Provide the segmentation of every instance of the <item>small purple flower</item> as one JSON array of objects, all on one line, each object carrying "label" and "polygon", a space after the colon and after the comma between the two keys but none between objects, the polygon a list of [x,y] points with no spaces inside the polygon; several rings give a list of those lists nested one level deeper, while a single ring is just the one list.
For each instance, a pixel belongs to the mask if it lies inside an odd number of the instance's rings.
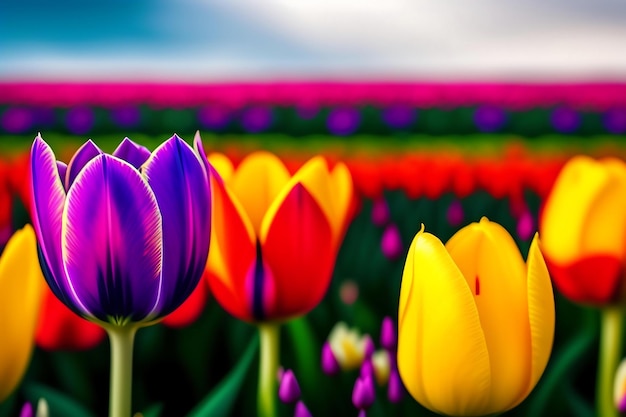
[{"label": "small purple flower", "polygon": [[409,127],[416,121],[417,115],[416,110],[406,105],[393,105],[384,109],[382,117],[384,122],[391,128],[400,129],[404,129]]},{"label": "small purple flower", "polygon": [[364,378],[366,377],[373,378],[374,376],[374,368],[371,359],[365,359],[362,364],[360,370],[360,378]]},{"label": "small purple flower", "polygon": [[34,416],[34,412],[33,407],[30,402],[26,402],[23,406],[20,412],[20,417],[32,417]]},{"label": "small purple flower", "polygon": [[366,359],[370,359],[374,353],[375,351],[375,346],[371,336],[370,336],[366,334],[364,337],[364,358]]},{"label": "small purple flower", "polygon": [[506,113],[500,108],[489,105],[485,105],[477,108],[474,114],[474,121],[479,131],[488,133],[491,132],[495,132],[501,129],[506,124]]},{"label": "small purple flower", "polygon": [[244,111],[241,117],[241,122],[244,129],[250,133],[259,133],[266,130],[271,126],[273,117],[271,109],[266,107],[259,106],[249,108]]},{"label": "small purple flower", "polygon": [[340,366],[333,352],[329,342],[325,342],[322,348],[321,357],[321,366],[324,373],[328,375],[333,375],[337,374],[340,370]]},{"label": "small purple flower", "polygon": [[88,133],[93,127],[95,120],[94,113],[90,108],[86,107],[76,107],[69,110],[66,115],[66,124],[70,132],[77,135],[84,134]]},{"label": "small purple flower", "polygon": [[626,133],[626,108],[615,108],[609,110],[604,114],[603,119],[603,123],[607,131],[613,134],[622,134]]},{"label": "small purple flower", "polygon": [[390,402],[395,403],[401,401],[404,395],[404,387],[397,369],[392,369],[389,377],[387,395]]},{"label": "small purple flower", "polygon": [[295,376],[291,369],[284,371],[280,384],[278,393],[280,400],[284,403],[294,403],[299,399],[301,395],[301,391],[299,385]]},{"label": "small purple flower", "polygon": [[447,210],[446,215],[447,220],[450,225],[456,227],[460,225],[463,221],[464,217],[464,213],[463,208],[461,202],[457,200],[453,200],[449,206]]},{"label": "small purple flower", "polygon": [[395,350],[397,343],[397,335],[395,326],[394,322],[392,318],[388,316],[385,316],[381,324],[380,343],[383,348],[389,350]]},{"label": "small purple flower", "polygon": [[552,111],[550,119],[553,127],[560,133],[572,133],[577,130],[580,125],[581,121],[580,116],[577,112],[570,108],[566,107],[558,107]]},{"label": "small purple flower", "polygon": [[27,132],[33,126],[33,114],[29,109],[21,107],[13,107],[7,109],[0,117],[0,125],[6,132],[15,134]]},{"label": "small purple flower", "polygon": [[401,237],[400,232],[396,224],[390,224],[384,229],[381,241],[381,250],[386,258],[390,260],[394,260],[398,258],[403,254],[404,250]]},{"label": "small purple flower", "polygon": [[302,401],[298,401],[295,407],[294,416],[295,417],[312,417],[312,415],[306,406]]},{"label": "small purple flower", "polygon": [[129,105],[127,106],[120,107],[112,110],[110,115],[112,120],[118,127],[125,128],[130,128],[135,127],[140,124],[141,118],[141,114],[140,110],[135,106],[131,106]]},{"label": "small purple flower", "polygon": [[192,292],[202,276],[207,260],[210,236],[211,202],[209,175],[212,169],[208,163],[199,136],[194,140],[194,148],[175,135],[152,152],[126,138],[112,154],[103,153],[92,141],[87,141],[74,155],[67,165],[57,160],[49,145],[39,136],[35,138],[31,151],[33,222],[38,241],[40,262],[44,276],[54,294],[78,315],[101,324],[148,323],[165,316],[178,307]]},{"label": "small purple flower", "polygon": [[527,210],[520,215],[517,224],[517,233],[519,237],[523,240],[527,240],[531,238],[535,231],[535,222],[531,213]]},{"label": "small purple flower", "polygon": [[207,106],[202,108],[198,112],[197,116],[201,125],[206,128],[212,130],[220,130],[226,127],[230,120],[230,116],[229,112],[226,108],[219,106]]},{"label": "small purple flower", "polygon": [[352,401],[354,406],[358,409],[366,409],[370,407],[373,403],[375,399],[375,390],[374,383],[372,377],[359,377],[355,382],[352,395]]},{"label": "small purple flower", "polygon": [[361,119],[361,114],[356,108],[336,108],[331,111],[327,119],[327,125],[328,129],[333,135],[344,136],[352,134],[358,129]]},{"label": "small purple flower", "polygon": [[388,223],[390,219],[390,212],[389,207],[387,201],[383,198],[377,198],[373,203],[371,213],[371,219],[373,224],[378,227],[382,227]]}]

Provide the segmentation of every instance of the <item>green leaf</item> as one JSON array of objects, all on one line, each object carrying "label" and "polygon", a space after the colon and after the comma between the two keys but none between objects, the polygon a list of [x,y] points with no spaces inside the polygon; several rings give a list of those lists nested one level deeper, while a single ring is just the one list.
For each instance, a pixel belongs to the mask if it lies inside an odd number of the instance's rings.
[{"label": "green leaf", "polygon": [[258,349],[258,339],[256,336],[250,343],[246,351],[238,363],[224,379],[186,416],[189,417],[227,417],[231,410],[237,397],[237,395],[245,379],[246,374],[252,363]]},{"label": "green leaf", "polygon": [[94,417],[94,415],[82,405],[77,402],[73,399],[58,391],[43,385],[37,384],[29,384],[24,387],[24,394],[28,401],[32,403],[35,407],[40,398],[45,398],[49,407],[50,417]]}]

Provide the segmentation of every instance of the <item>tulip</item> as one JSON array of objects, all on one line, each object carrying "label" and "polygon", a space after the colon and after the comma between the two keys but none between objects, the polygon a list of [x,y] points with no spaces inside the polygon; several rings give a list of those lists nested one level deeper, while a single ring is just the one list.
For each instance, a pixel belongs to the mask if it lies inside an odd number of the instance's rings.
[{"label": "tulip", "polygon": [[2,335],[2,343],[0,343],[0,402],[4,401],[13,391],[20,382],[28,366],[33,348],[35,333],[43,291],[45,284],[37,259],[37,248],[35,234],[31,226],[27,225],[15,232],[9,240],[0,258],[0,331]]},{"label": "tulip", "polygon": [[620,356],[623,327],[623,314],[621,308],[626,302],[626,276],[624,268],[626,261],[626,165],[623,161],[612,158],[597,160],[583,155],[573,157],[565,163],[556,180],[552,189],[545,202],[540,222],[540,232],[542,236],[542,249],[546,256],[546,261],[556,286],[563,295],[574,302],[602,308],[600,355],[596,402],[599,416],[616,416],[611,396],[613,376]]},{"label": "tulip", "polygon": [[224,166],[228,171],[223,178],[215,177],[210,180],[214,194],[212,244],[207,265],[211,293],[223,308],[236,318],[258,325],[261,338],[261,356],[259,378],[259,415],[264,416],[275,416],[274,396],[275,376],[278,365],[278,344],[280,323],[306,314],[322,300],[330,283],[336,255],[346,230],[353,197],[353,189],[350,174],[345,165],[339,162],[331,169],[323,157],[317,156],[309,160],[292,176],[278,157],[266,151],[256,151],[244,158],[232,174],[228,164],[221,162],[217,167]]},{"label": "tulip", "polygon": [[575,302],[598,306],[626,302],[626,277],[623,266],[626,261],[626,164],[616,159],[595,160],[586,156],[577,156],[572,158],[565,164],[544,204],[540,224],[540,231],[542,238],[542,250],[557,289],[565,296]]},{"label": "tulip", "polygon": [[536,385],[548,362],[554,337],[555,311],[551,281],[540,250],[537,234],[533,239],[526,264],[510,234],[501,226],[484,218],[459,230],[444,246],[438,238],[422,229],[416,235],[409,249],[402,278],[398,321],[399,325],[397,362],[401,378],[409,393],[424,406],[437,413],[454,416],[478,416],[504,412],[522,402]]},{"label": "tulip", "polygon": [[212,182],[214,193],[213,233],[208,265],[210,289],[216,300],[233,316],[248,322],[285,321],[305,314],[317,305],[324,296],[331,279],[336,254],[346,229],[353,192],[350,175],[345,165],[339,163],[331,171],[322,156],[311,158],[292,178],[279,158],[265,151],[257,151],[244,159],[228,181],[215,178]]},{"label": "tulip", "polygon": [[345,322],[338,322],[331,330],[328,337],[328,343],[335,359],[339,365],[341,369],[348,371],[359,368],[367,356],[366,351],[373,348],[371,338],[367,335],[363,335],[355,328],[349,328]]},{"label": "tulip", "polygon": [[67,165],[57,160],[51,149],[39,135],[35,138],[31,151],[32,203],[33,222],[39,245],[39,258],[44,276],[52,292],[68,307],[78,315],[101,325],[108,333],[111,343],[111,383],[110,416],[130,416],[130,393],[133,340],[137,329],[154,323],[173,311],[191,294],[202,276],[209,251],[211,198],[209,184],[209,167],[199,138],[195,139],[194,148],[175,135],[152,152],[125,138],[111,155],[104,153],[91,141],[86,142],[73,156]]}]

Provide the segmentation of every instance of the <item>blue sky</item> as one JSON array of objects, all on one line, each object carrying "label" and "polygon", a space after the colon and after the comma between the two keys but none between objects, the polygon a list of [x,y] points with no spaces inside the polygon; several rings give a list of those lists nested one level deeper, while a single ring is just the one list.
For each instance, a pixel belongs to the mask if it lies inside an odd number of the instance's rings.
[{"label": "blue sky", "polygon": [[626,3],[622,0],[528,0],[524,1],[480,0],[383,0],[125,0],[94,1],[90,0],[1,0],[0,5],[0,80],[189,80],[193,81],[283,79],[505,79],[544,80],[581,79],[626,80]]}]

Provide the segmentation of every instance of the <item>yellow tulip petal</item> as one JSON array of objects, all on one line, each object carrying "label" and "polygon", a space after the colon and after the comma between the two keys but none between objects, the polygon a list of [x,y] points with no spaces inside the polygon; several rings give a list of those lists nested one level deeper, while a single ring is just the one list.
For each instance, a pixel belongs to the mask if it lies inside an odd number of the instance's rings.
[{"label": "yellow tulip petal", "polygon": [[250,154],[243,160],[235,172],[230,183],[231,189],[241,203],[247,213],[256,232],[259,232],[263,218],[268,208],[290,179],[290,174],[280,159],[273,154],[265,151],[258,151]]},{"label": "yellow tulip petal", "polygon": [[334,192],[332,184],[331,177],[326,160],[322,156],[318,155],[310,159],[294,174],[293,181],[302,183],[305,187],[314,197],[328,218],[334,235],[338,234],[340,218],[338,218],[335,206],[338,197]]},{"label": "yellow tulip petal", "polygon": [[531,370],[531,375],[527,392],[518,402],[523,400],[535,386],[546,368],[551,352],[554,338],[555,320],[555,308],[553,290],[549,273],[539,247],[539,239],[536,233],[528,253],[528,276],[527,280],[528,292],[528,307],[530,322],[532,351]]},{"label": "yellow tulip petal", "polygon": [[[330,221],[337,240],[342,239],[347,227],[347,217],[349,213],[350,207],[354,198],[354,186],[351,174],[346,165],[342,163],[337,163],[334,168],[330,173],[333,198],[331,200],[334,206],[334,214]],[[339,244],[338,240],[335,244]]]},{"label": "yellow tulip petal", "polygon": [[530,372],[531,348],[526,293],[526,267],[517,246],[509,233],[500,225],[483,218],[479,223],[473,223],[459,230],[446,245],[450,255],[463,274],[473,292],[489,354],[491,369],[491,387],[489,413],[498,412],[508,408],[526,390]]},{"label": "yellow tulip petal", "polygon": [[[581,231],[589,228],[588,219],[590,211],[595,210],[596,201],[598,197],[613,185],[608,170],[600,163],[587,156],[576,156],[569,160],[562,169],[544,206],[541,224],[542,247],[550,258],[557,262],[566,262],[570,261],[579,255],[583,241],[583,235]],[[623,204],[618,208],[623,211]]]},{"label": "yellow tulip petal", "polygon": [[213,152],[209,154],[208,153],[207,158],[209,162],[217,171],[224,182],[228,183],[232,178],[234,171],[234,167],[232,162],[226,155],[217,152]]},{"label": "yellow tulip petal", "polygon": [[[423,405],[436,412],[451,415],[482,415],[488,405],[490,386],[490,367],[487,347],[472,294],[464,278],[439,240],[431,234],[420,232],[414,238],[403,274],[401,294],[400,320],[398,346],[398,368],[403,381],[411,395]],[[411,289],[404,289],[407,284]]]},{"label": "yellow tulip petal", "polygon": [[600,253],[621,256],[626,253],[625,243],[622,232],[626,229],[626,192],[626,166],[621,160],[610,159],[601,162],[609,177],[607,183],[597,195],[583,228],[579,231],[581,235],[581,249],[586,253]]},{"label": "yellow tulip petal", "polygon": [[17,231],[8,242],[0,259],[0,331],[2,335],[0,347],[0,403],[16,388],[28,366],[34,342],[34,336],[45,282],[40,269],[37,253],[35,234],[31,226],[27,225],[22,229]]}]

